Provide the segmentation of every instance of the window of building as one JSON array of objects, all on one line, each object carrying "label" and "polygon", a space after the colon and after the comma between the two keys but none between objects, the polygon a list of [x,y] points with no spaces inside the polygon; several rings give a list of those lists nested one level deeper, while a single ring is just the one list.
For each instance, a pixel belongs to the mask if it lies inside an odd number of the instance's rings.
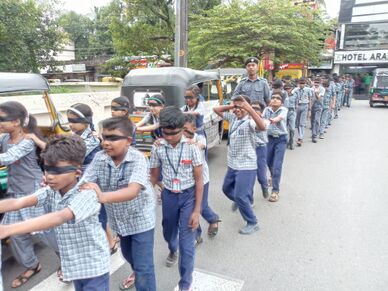
[{"label": "window of building", "polygon": [[347,24],[345,28],[345,36],[344,49],[388,49],[388,23],[386,22],[384,23],[367,23],[351,24]]}]

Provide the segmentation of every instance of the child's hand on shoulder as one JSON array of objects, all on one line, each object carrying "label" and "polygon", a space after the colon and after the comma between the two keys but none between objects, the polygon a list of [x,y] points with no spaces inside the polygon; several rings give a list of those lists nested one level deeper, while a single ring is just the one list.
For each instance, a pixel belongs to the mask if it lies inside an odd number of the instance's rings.
[{"label": "child's hand on shoulder", "polygon": [[191,145],[198,143],[193,139],[187,139],[187,143]]},{"label": "child's hand on shoulder", "polygon": [[27,133],[26,135],[25,133],[25,138],[28,139],[29,139],[35,142],[38,140],[37,136],[33,133]]},{"label": "child's hand on shoulder", "polygon": [[153,145],[156,147],[160,147],[162,145],[162,141],[165,139],[160,138],[158,139],[156,139]]},{"label": "child's hand on shoulder", "polygon": [[101,203],[106,203],[105,198],[99,186],[95,183],[88,182],[88,183],[83,184],[78,188],[81,190],[94,190],[96,192],[98,200]]}]

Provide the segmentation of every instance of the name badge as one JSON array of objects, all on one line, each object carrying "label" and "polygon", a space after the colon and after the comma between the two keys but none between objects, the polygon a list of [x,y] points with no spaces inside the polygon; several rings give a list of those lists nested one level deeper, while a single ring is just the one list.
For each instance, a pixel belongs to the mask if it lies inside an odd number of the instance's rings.
[{"label": "name badge", "polygon": [[192,164],[192,160],[183,160],[180,162],[184,165],[191,165]]},{"label": "name badge", "polygon": [[181,190],[181,180],[176,178],[174,179],[172,179],[172,192],[177,193],[183,192]]}]

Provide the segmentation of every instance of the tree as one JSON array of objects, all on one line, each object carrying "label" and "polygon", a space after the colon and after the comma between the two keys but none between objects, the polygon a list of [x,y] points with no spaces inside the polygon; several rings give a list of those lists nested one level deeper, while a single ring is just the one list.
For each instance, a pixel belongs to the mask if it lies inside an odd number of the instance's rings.
[{"label": "tree", "polygon": [[2,0],[0,4],[0,71],[28,72],[29,71],[38,72],[40,67],[44,67],[53,61],[53,55],[61,49],[63,34],[61,33],[55,20],[55,12],[50,3],[43,5],[31,0],[15,0],[11,1],[7,0]]},{"label": "tree", "polygon": [[190,28],[189,40],[190,62],[194,67],[200,68],[205,66],[209,63],[213,63],[219,66],[240,66],[245,57],[252,56],[262,57],[266,54],[273,53],[275,57],[274,61],[278,63],[293,61],[294,62],[303,62],[308,60],[312,63],[318,63],[320,54],[323,48],[323,40],[328,33],[328,25],[322,20],[318,11],[312,11],[302,6],[296,6],[287,0],[262,0],[257,2],[238,0],[233,0],[228,4],[220,5],[215,7],[204,15],[194,16]]}]

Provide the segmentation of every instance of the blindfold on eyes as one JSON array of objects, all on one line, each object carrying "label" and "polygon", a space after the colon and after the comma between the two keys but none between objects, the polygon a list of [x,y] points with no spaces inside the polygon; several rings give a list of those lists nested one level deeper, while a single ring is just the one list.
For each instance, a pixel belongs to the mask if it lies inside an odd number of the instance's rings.
[{"label": "blindfold on eyes", "polygon": [[114,141],[125,140],[129,138],[125,136],[115,135],[102,135],[102,139],[105,141]]},{"label": "blindfold on eyes", "polygon": [[89,124],[89,121],[83,118],[68,118],[68,122],[71,123],[78,123]]},{"label": "blindfold on eyes", "polygon": [[153,107],[157,107],[161,106],[161,104],[155,103],[148,103],[148,106]]},{"label": "blindfold on eyes", "polygon": [[0,118],[0,122],[2,122],[13,121],[17,119],[18,118],[14,118],[7,116],[3,116],[1,117]]},{"label": "blindfold on eyes", "polygon": [[166,132],[163,130],[162,129],[162,134],[167,136],[171,136],[179,134],[181,131],[181,130],[176,131],[172,132]]},{"label": "blindfold on eyes", "polygon": [[195,133],[190,131],[186,129],[183,131],[188,134],[190,136],[194,136]]},{"label": "blindfold on eyes", "polygon": [[125,106],[111,106],[111,110],[114,111],[125,111],[129,110],[129,108]]},{"label": "blindfold on eyes", "polygon": [[78,168],[80,167],[72,166],[65,166],[61,167],[51,166],[44,165],[43,167],[45,172],[49,174],[57,175],[62,174],[74,172],[80,169]]},{"label": "blindfold on eyes", "polygon": [[185,99],[194,99],[196,97],[192,96],[184,96]]}]

